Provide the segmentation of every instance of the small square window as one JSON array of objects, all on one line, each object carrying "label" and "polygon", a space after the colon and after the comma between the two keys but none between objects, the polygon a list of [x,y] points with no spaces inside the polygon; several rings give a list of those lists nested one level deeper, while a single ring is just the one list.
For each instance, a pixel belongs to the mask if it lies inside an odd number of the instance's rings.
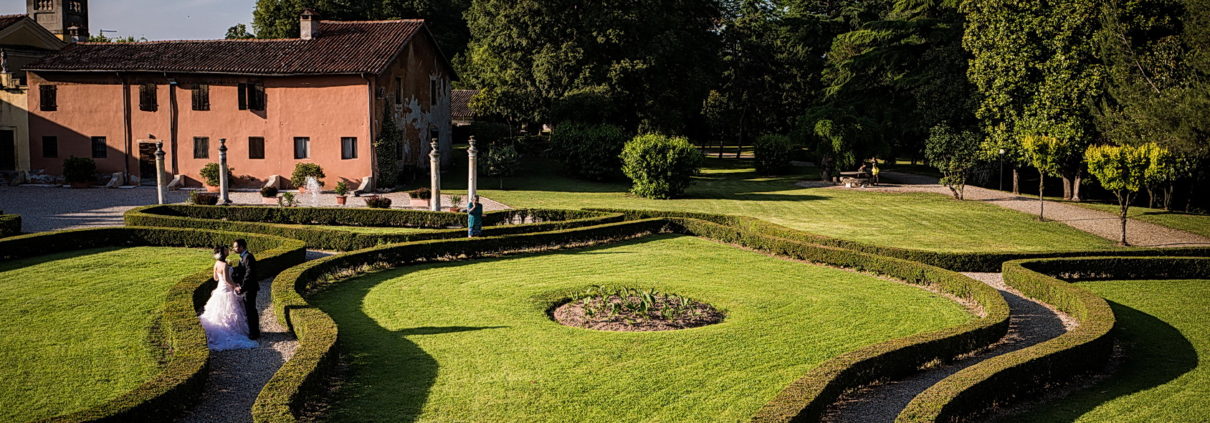
[{"label": "small square window", "polygon": [[194,142],[193,157],[196,159],[209,159],[209,137],[193,137]]},{"label": "small square window", "polygon": [[57,136],[42,136],[42,153],[44,158],[54,158],[58,157]]},{"label": "small square window", "polygon": [[345,160],[350,159],[357,159],[357,137],[341,137],[341,158]]},{"label": "small square window", "polygon": [[264,147],[265,149],[265,141],[263,137],[249,137],[249,159],[265,159]]},{"label": "small square window", "polygon": [[309,137],[294,137],[294,155],[295,159],[306,159],[310,157],[310,141]]},{"label": "small square window", "polygon": [[91,137],[92,158],[106,158],[108,149],[106,141],[106,137]]}]

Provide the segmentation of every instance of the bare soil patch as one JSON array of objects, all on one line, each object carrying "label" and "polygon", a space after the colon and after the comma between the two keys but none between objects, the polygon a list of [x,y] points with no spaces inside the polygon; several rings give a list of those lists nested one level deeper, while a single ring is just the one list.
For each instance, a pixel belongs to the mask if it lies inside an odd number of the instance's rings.
[{"label": "bare soil patch", "polygon": [[550,315],[553,320],[567,326],[606,331],[622,331],[627,332],[676,330],[703,326],[721,322],[725,317],[723,313],[712,306],[680,295],[662,293],[655,290],[615,289],[596,287],[572,297],[551,310]]}]

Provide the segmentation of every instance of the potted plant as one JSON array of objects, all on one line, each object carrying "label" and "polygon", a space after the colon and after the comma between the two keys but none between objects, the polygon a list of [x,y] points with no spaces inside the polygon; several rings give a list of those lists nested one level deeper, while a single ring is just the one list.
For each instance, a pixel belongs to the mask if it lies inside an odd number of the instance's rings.
[{"label": "potted plant", "polygon": [[390,208],[392,202],[390,198],[374,195],[366,196],[364,199],[366,206],[370,208],[380,208],[385,209]]},{"label": "potted plant", "polygon": [[450,195],[450,204],[451,202],[450,211],[453,212],[461,212],[463,208],[461,208],[463,197],[460,195]]},{"label": "potted plant", "polygon": [[81,158],[72,156],[64,160],[63,166],[64,178],[67,183],[73,188],[87,188],[94,182],[96,175],[96,163],[90,158]]},{"label": "potted plant", "polygon": [[415,207],[427,207],[432,194],[430,188],[422,187],[417,189],[406,192],[408,193],[410,200],[410,206]]},{"label": "potted plant", "polygon": [[338,205],[345,205],[347,201],[348,186],[345,181],[340,181],[335,185],[336,201]]},{"label": "potted plant", "polygon": [[266,186],[261,189],[260,192],[262,199],[263,204],[278,204],[277,196],[279,192],[278,188],[271,186]]},{"label": "potted plant", "polygon": [[[220,192],[220,166],[216,163],[208,163],[201,169],[200,174],[204,181],[205,187],[208,192]],[[228,167],[228,175],[227,173],[229,184],[232,179],[233,168]]]},{"label": "potted plant", "polygon": [[324,184],[322,179],[327,176],[319,165],[312,163],[297,163],[290,180],[293,186],[301,193],[306,193],[307,177],[314,177],[321,188]]},{"label": "potted plant", "polygon": [[278,198],[278,202],[279,206],[284,207],[294,207],[296,204],[295,195],[289,192],[285,192]]}]

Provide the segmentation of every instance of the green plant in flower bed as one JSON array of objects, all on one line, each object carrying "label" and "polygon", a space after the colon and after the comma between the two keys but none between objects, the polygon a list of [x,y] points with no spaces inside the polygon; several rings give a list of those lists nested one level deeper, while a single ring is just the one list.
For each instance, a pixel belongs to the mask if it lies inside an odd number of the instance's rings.
[{"label": "green plant in flower bed", "polygon": [[369,196],[364,199],[366,206],[370,208],[383,209],[387,209],[391,207],[392,201],[390,198],[378,196]]},{"label": "green plant in flower bed", "polygon": [[[332,407],[327,417],[330,421],[652,421],[747,420],[782,389],[811,368],[842,353],[886,340],[953,326],[973,319],[960,306],[929,292],[858,273],[778,259],[691,237],[659,236],[610,246],[462,263],[427,264],[369,274],[335,284],[314,297],[315,304],[334,318],[341,332],[341,349],[352,356],[345,388],[330,396]],[[681,331],[617,333],[567,328],[550,321],[545,312],[559,298],[599,283],[640,283],[710,301],[729,311],[724,323]]]},{"label": "green plant in flower bed", "polygon": [[595,286],[573,294],[566,303],[552,310],[553,317],[562,323],[572,326],[608,330],[659,330],[680,329],[718,323],[725,315],[707,304],[694,301],[683,295],[663,293],[652,287],[645,290],[599,286]]}]

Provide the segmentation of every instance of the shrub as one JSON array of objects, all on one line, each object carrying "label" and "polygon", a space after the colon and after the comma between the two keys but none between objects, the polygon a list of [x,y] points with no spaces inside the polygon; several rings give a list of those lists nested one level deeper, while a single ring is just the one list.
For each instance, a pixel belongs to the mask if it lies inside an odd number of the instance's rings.
[{"label": "shrub", "polygon": [[4,214],[0,210],[0,237],[6,237],[20,234],[22,230],[22,221],[20,215],[12,214]]},{"label": "shrub", "polygon": [[92,183],[96,177],[96,165],[94,160],[90,158],[83,158],[72,156],[64,160],[63,165],[64,179],[69,183]]},{"label": "shrub", "polygon": [[219,199],[217,194],[194,191],[190,193],[189,202],[195,205],[208,205],[210,206],[217,205]]},{"label": "shrub", "polygon": [[574,176],[586,179],[599,181],[620,177],[620,154],[627,140],[626,135],[620,127],[609,125],[592,125],[572,123],[557,126],[551,136],[551,147],[553,156],[562,162],[565,171]]},{"label": "shrub", "polygon": [[342,180],[337,183],[334,190],[337,196],[346,196],[349,190],[346,182]]},{"label": "shrub", "polygon": [[322,186],[324,185],[322,178],[326,177],[323,170],[318,164],[310,163],[297,163],[291,177],[291,182],[294,187],[305,187],[306,183],[307,177],[314,177],[319,185]]},{"label": "shrub", "polygon": [[420,199],[427,200],[431,199],[432,193],[430,189],[426,187],[422,187],[407,192],[408,196],[414,199]]},{"label": "shrub", "polygon": [[692,176],[698,174],[703,158],[700,152],[684,137],[672,137],[654,134],[639,135],[626,143],[620,157],[623,163],[622,171],[633,181],[631,192],[638,196],[662,199],[674,197],[682,194],[692,180]]},{"label": "shrub", "polygon": [[520,155],[514,147],[510,145],[498,145],[489,150],[485,156],[481,166],[485,176],[497,177],[499,180],[500,188],[503,189],[503,177],[514,175],[520,164]]},{"label": "shrub", "polygon": [[297,205],[296,197],[294,193],[286,192],[281,195],[278,199],[279,206],[284,207],[293,207]]},{"label": "shrub", "polygon": [[537,156],[544,156],[550,145],[549,137],[542,135],[522,135],[507,138],[502,144],[513,146],[521,154]]},{"label": "shrub", "polygon": [[367,207],[371,208],[386,209],[390,208],[392,201],[390,198],[379,196],[367,196],[364,201]]},{"label": "shrub", "polygon": [[[220,186],[220,165],[217,163],[208,163],[201,169],[200,174],[207,186]],[[234,169],[228,166],[228,181],[231,181],[233,177],[232,174]]]},{"label": "shrub", "polygon": [[782,174],[788,172],[791,168],[791,160],[797,149],[790,137],[783,135],[770,134],[759,137],[755,142],[754,151],[756,171],[761,174]]},{"label": "shrub", "polygon": [[260,191],[261,196],[265,198],[273,198],[277,196],[279,192],[278,188],[271,186],[266,186],[268,187],[263,187]]},{"label": "shrub", "polygon": [[474,136],[478,145],[482,146],[494,144],[510,136],[511,132],[507,124],[491,122],[473,122],[470,126],[468,131],[470,135]]},{"label": "shrub", "polygon": [[936,167],[943,175],[940,182],[951,190],[954,197],[959,200],[964,199],[964,190],[968,177],[978,163],[980,153],[980,143],[982,138],[979,134],[969,131],[957,131],[944,123],[933,127],[930,131],[930,135],[926,142],[925,155],[930,164]]}]

